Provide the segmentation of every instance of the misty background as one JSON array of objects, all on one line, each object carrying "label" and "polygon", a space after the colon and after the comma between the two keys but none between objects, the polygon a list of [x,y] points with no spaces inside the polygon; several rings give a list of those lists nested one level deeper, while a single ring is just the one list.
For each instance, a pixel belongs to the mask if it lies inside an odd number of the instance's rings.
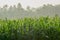
[{"label": "misty background", "polygon": [[12,19],[18,19],[26,17],[36,18],[34,17],[39,18],[41,16],[47,16],[54,17],[56,15],[60,16],[60,4],[59,0],[49,0],[51,1],[47,0],[27,0],[29,1],[25,0],[26,1],[22,0],[17,0],[19,1],[15,0],[7,0],[3,1],[5,0],[0,0],[0,19],[5,19],[3,18]]}]

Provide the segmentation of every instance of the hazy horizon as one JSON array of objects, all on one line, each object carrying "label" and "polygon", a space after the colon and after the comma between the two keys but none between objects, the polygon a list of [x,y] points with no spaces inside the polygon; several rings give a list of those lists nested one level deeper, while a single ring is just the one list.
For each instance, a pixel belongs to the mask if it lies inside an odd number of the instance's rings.
[{"label": "hazy horizon", "polygon": [[11,5],[18,5],[16,4],[21,3],[22,7],[25,8],[28,6],[36,8],[43,5],[44,4],[50,4],[55,5],[60,4],[60,0],[0,0],[0,7],[1,7],[6,4],[10,6]]}]

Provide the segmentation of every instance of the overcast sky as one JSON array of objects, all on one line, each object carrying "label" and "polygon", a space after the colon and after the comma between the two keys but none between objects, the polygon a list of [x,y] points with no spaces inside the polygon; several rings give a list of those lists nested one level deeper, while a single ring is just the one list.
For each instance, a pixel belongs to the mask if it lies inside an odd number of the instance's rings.
[{"label": "overcast sky", "polygon": [[16,5],[20,2],[25,9],[27,5],[28,6],[29,5],[31,7],[38,7],[43,5],[44,4],[54,4],[52,5],[60,4],[60,0],[0,0],[0,5],[1,7],[6,4],[9,5]]}]

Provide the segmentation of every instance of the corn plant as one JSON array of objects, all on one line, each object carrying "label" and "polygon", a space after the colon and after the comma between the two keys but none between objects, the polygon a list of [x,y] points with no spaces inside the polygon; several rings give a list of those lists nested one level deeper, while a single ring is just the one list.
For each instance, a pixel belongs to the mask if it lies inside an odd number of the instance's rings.
[{"label": "corn plant", "polygon": [[38,18],[26,18],[13,20],[7,20],[9,19],[4,20],[0,19],[0,40],[60,40],[60,17],[56,16],[57,17],[50,17],[46,16],[48,17],[41,17],[37,19]]}]

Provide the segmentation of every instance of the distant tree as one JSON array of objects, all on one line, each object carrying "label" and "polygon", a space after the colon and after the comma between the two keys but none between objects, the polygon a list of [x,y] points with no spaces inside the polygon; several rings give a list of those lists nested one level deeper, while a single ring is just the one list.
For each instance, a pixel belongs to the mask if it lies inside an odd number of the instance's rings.
[{"label": "distant tree", "polygon": [[16,5],[13,6],[13,11],[16,11],[17,7],[16,9]]},{"label": "distant tree", "polygon": [[17,8],[20,9],[22,8],[21,4],[19,3],[18,2]]},{"label": "distant tree", "polygon": [[8,5],[4,5],[3,7],[3,11],[7,11]]},{"label": "distant tree", "polygon": [[10,6],[8,12],[10,15],[13,11],[13,7],[11,6]]},{"label": "distant tree", "polygon": [[12,11],[13,7],[11,5],[9,8],[9,11]]},{"label": "distant tree", "polygon": [[7,12],[8,12],[7,8],[8,10],[8,5],[4,5],[2,9],[1,8],[1,12],[4,18],[7,17]]},{"label": "distant tree", "polygon": [[27,10],[30,10],[30,6],[27,6]]},{"label": "distant tree", "polygon": [[14,15],[19,14],[17,13],[17,9],[16,5],[14,5],[12,10],[13,10]]},{"label": "distant tree", "polygon": [[28,12],[32,12],[32,8],[31,10],[30,6],[27,6],[27,10]]},{"label": "distant tree", "polygon": [[14,5],[13,8],[16,8],[16,5]]},{"label": "distant tree", "polygon": [[19,14],[23,12],[25,10],[21,7],[23,6],[19,3],[18,2],[17,9],[17,13],[19,13]]},{"label": "distant tree", "polygon": [[7,8],[8,6],[9,5],[4,5],[3,8]]},{"label": "distant tree", "polygon": [[46,6],[44,3],[43,7],[45,8]]}]

